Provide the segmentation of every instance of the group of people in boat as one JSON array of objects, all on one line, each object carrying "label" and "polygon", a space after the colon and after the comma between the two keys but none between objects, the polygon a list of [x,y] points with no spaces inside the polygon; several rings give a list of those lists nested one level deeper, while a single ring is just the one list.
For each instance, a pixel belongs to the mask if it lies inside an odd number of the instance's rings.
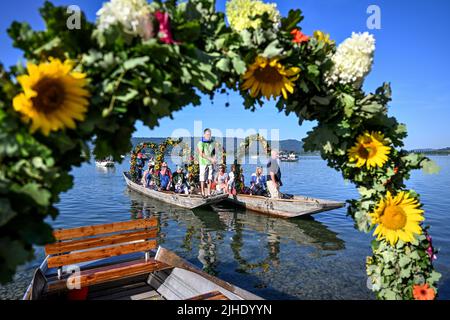
[{"label": "group of people in boat", "polygon": [[[202,139],[197,143],[197,150],[199,158],[199,174],[200,192],[203,197],[208,197],[220,193],[227,193],[231,195],[236,195],[236,179],[238,174],[236,171],[236,165],[232,164],[229,173],[226,169],[226,165],[221,164],[217,166],[217,160],[215,154],[215,145],[212,138],[210,129],[205,129]],[[142,154],[138,154],[137,161],[138,178],[145,187],[161,191],[173,191],[177,193],[188,194],[194,192],[194,186],[189,183],[191,173],[187,170],[187,166],[184,168],[178,165],[173,173],[166,162],[162,163],[160,170],[155,170],[155,162],[152,157],[149,161],[146,169],[145,166],[145,159]],[[255,171],[251,176],[250,186],[242,188],[239,192],[240,193],[278,198],[282,198],[283,194],[279,191],[282,185],[281,178],[281,172],[277,150],[271,150],[271,156],[266,166],[267,174],[264,174],[263,167],[258,166]],[[245,186],[244,177],[241,175],[242,185]]]}]

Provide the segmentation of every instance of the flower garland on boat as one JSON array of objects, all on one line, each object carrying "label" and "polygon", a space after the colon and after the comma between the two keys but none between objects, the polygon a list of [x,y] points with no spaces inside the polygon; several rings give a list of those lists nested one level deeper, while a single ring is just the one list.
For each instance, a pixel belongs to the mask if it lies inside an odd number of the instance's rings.
[{"label": "flower garland on boat", "polygon": [[131,154],[130,167],[129,173],[133,181],[137,181],[137,163],[138,155],[142,153],[146,149],[151,149],[155,155],[154,160],[155,166],[155,170],[159,170],[161,167],[161,165],[164,161],[166,152],[169,147],[174,147],[181,143],[182,139],[178,139],[166,138],[162,143],[158,144],[151,142],[143,142],[137,145],[134,149]]},{"label": "flower garland on boat", "polygon": [[[67,8],[45,3],[40,11],[47,29],[35,32],[27,23],[14,22],[8,30],[14,46],[22,51],[28,63],[26,68],[20,64],[7,71],[0,65],[0,160],[0,246],[0,282],[10,280],[17,266],[32,258],[34,245],[43,245],[53,241],[51,226],[45,222],[46,216],[57,217],[59,195],[74,185],[70,170],[88,160],[91,153],[87,142],[93,141],[95,157],[100,158],[112,155],[115,160],[132,148],[130,140],[137,119],[152,129],[159,125],[159,120],[188,105],[201,105],[200,93],[209,95],[229,89],[239,92],[244,100],[244,107],[253,111],[270,99],[275,99],[277,110],[298,116],[300,125],[305,119],[317,123],[304,140],[305,151],[319,151],[329,166],[341,172],[344,179],[353,182],[361,197],[349,201],[348,211],[359,231],[374,232],[373,255],[367,259],[367,272],[372,289],[379,299],[419,299],[436,298],[439,273],[434,270],[433,261],[436,255],[424,221],[425,213],[419,195],[404,185],[412,170],[421,169],[432,174],[438,167],[425,156],[405,151],[403,141],[407,134],[405,126],[387,113],[392,91],[388,83],[369,93],[363,92],[362,85],[373,64],[375,45],[374,37],[366,33],[355,33],[338,47],[325,31],[315,30],[312,35],[301,29],[302,14],[300,10],[292,10],[283,18],[274,5],[252,0],[230,0],[227,6],[227,15],[216,11],[214,0],[164,1],[110,0],[99,10],[97,23],[90,22],[81,14],[81,29],[68,30],[66,24]],[[168,146],[163,146],[157,150],[160,163]]]}]

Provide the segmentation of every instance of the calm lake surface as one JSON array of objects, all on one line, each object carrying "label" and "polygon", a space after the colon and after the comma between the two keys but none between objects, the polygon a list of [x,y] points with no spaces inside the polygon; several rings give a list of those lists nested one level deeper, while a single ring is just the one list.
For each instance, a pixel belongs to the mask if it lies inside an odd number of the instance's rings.
[{"label": "calm lake surface", "polygon": [[[365,272],[365,257],[371,254],[370,246],[371,236],[354,230],[352,218],[346,216],[345,208],[318,214],[310,218],[284,220],[265,216],[242,210],[229,210],[217,212],[211,209],[204,209],[192,211],[170,206],[147,198],[127,189],[121,173],[129,168],[129,157],[112,169],[96,168],[95,164],[86,164],[72,171],[75,178],[75,188],[62,195],[59,205],[60,215],[56,220],[49,222],[55,227],[73,227],[133,219],[150,216],[157,216],[161,225],[160,244],[172,250],[192,263],[205,270],[267,299],[374,299],[373,293],[367,288],[367,280]],[[435,263],[437,269],[443,276],[440,282],[440,299],[450,299],[450,191],[450,156],[433,157],[442,169],[438,175],[426,175],[419,171],[415,172],[407,185],[421,193],[427,218],[426,222],[430,225],[435,247],[441,250]],[[325,162],[319,157],[301,157],[299,163],[282,163],[284,192],[334,200],[343,200],[359,197],[352,184],[344,181],[339,173],[327,167]],[[0,288],[0,299],[16,299],[21,298],[31,278],[33,270],[38,266],[44,255],[42,248],[36,248],[36,259],[20,268],[13,283]],[[256,165],[246,165],[246,182]]]}]

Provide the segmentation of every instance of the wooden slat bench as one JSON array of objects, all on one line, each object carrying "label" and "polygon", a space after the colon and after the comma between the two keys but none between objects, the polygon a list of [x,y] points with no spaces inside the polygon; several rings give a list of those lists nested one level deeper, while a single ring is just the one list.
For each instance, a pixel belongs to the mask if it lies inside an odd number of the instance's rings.
[{"label": "wooden slat bench", "polygon": [[226,296],[219,291],[214,291],[210,292],[196,296],[190,298],[187,300],[229,300]]},{"label": "wooden slat bench", "polygon": [[[170,268],[170,266],[150,257],[150,251],[157,248],[157,222],[156,218],[149,218],[130,221],[76,228],[55,230],[53,234],[57,242],[45,246],[45,251],[48,255],[47,264],[49,268],[57,268],[58,272],[56,277],[49,277],[47,286],[48,292],[67,289],[67,281],[70,276],[70,283],[76,283],[83,287],[99,284]],[[62,267],[101,259],[130,254],[144,251],[146,258],[138,258],[128,261],[82,269],[78,275],[62,274]]]}]

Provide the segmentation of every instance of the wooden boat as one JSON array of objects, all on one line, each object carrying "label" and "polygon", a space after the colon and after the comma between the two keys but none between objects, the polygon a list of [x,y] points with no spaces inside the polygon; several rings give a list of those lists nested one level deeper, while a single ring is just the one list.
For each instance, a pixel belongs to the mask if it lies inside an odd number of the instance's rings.
[{"label": "wooden boat", "polygon": [[[255,300],[261,298],[247,291],[206,273],[180,258],[174,253],[157,245],[156,239],[158,227],[156,217],[151,218],[53,231],[56,242],[45,247],[47,256],[35,273],[30,285],[23,296],[24,300],[179,300]],[[152,251],[158,247],[157,252]]]},{"label": "wooden boat", "polygon": [[336,201],[319,199],[300,196],[296,196],[292,199],[273,199],[268,197],[252,195],[239,194],[234,196],[231,196],[226,200],[238,205],[245,207],[246,209],[261,213],[284,218],[291,218],[318,213],[344,207],[345,203]]},{"label": "wooden boat", "polygon": [[170,191],[158,191],[151,189],[145,187],[137,183],[133,182],[128,173],[124,172],[124,177],[127,184],[129,188],[144,195],[154,199],[178,206],[189,209],[193,209],[204,206],[213,204],[225,200],[229,196],[226,194],[220,194],[211,196],[207,198],[203,198],[201,195],[195,194],[180,194]]}]

